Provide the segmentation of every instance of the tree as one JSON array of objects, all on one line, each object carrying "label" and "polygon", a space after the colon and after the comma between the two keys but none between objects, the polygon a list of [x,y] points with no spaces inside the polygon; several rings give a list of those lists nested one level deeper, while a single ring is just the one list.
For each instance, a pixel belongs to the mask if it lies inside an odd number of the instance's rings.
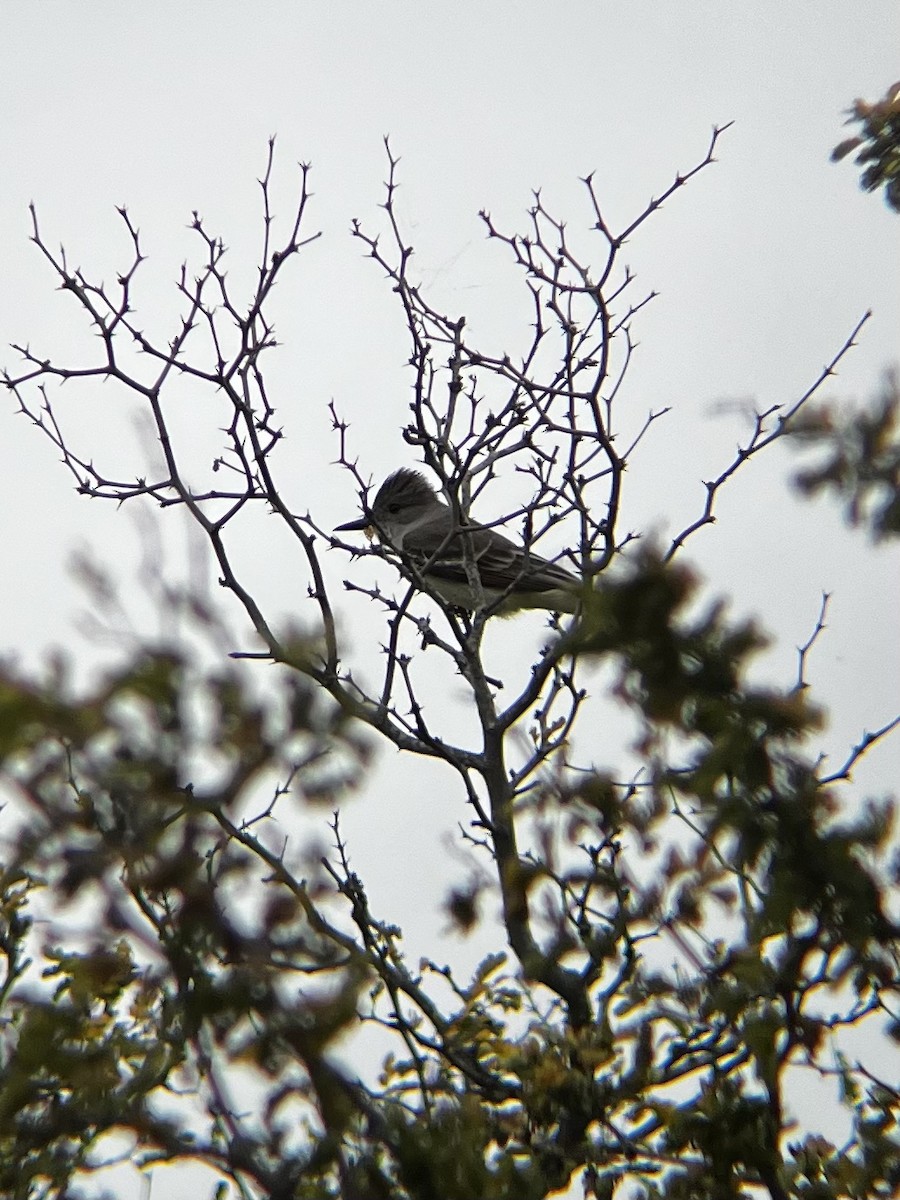
[{"label": "tree", "polygon": [[[384,237],[357,223],[352,231],[396,295],[409,337],[412,398],[405,434],[462,523],[500,473],[519,480],[521,501],[503,517],[537,553],[563,527],[585,587],[581,616],[566,624],[555,618],[523,684],[510,697],[485,664],[492,612],[462,613],[444,604],[401,550],[344,541],[289,503],[277,471],[282,430],[266,382],[272,288],[308,245],[308,168],[288,234],[278,242],[269,203],[273,148],[263,180],[264,247],[251,297],[239,301],[224,267],[224,244],[195,216],[203,263],[177,282],[183,308],[171,338],[146,335],[131,306],[143,254],[138,230],[122,209],[132,257],[112,290],[50,250],[34,215],[34,241],[99,340],[101,355],[74,366],[22,345],[23,366],[5,378],[22,411],[57,448],[80,493],[124,505],[143,498],[190,513],[262,647],[203,656],[175,646],[145,647],[88,696],[73,696],[63,674],[39,683],[4,674],[2,763],[10,792],[3,916],[5,1046],[0,1099],[0,1182],[13,1197],[66,1196],[103,1153],[105,1134],[126,1131],[144,1161],[203,1160],[244,1197],[543,1197],[579,1180],[593,1197],[890,1196],[899,1184],[900,1091],[877,1067],[844,1050],[841,1033],[867,1024],[896,1039],[899,948],[891,801],[856,800],[848,789],[853,766],[899,719],[866,736],[828,773],[814,753],[820,712],[810,696],[805,667],[823,630],[827,598],[787,689],[751,683],[747,666],[766,639],[753,623],[728,621],[723,603],[702,604],[684,547],[714,516],[719,492],[747,462],[795,428],[867,318],[793,406],[760,412],[732,462],[706,485],[705,507],[666,547],[647,545],[619,527],[626,468],[659,411],[629,438],[618,432],[618,408],[643,305],[620,251],[662,205],[714,160],[718,128],[703,159],[621,230],[610,227],[591,177],[584,181],[599,258],[589,261],[537,194],[525,234],[507,233],[483,212],[485,230],[520,270],[533,315],[525,346],[514,355],[474,341],[463,319],[441,313],[415,281],[397,202],[397,163],[389,148]],[[328,854],[284,842],[292,806],[340,805],[378,741],[443,765],[467,817],[459,832],[476,865],[451,883],[446,915],[460,930],[491,929],[485,908],[495,897],[502,918],[490,952],[467,979],[434,957],[410,963],[396,914],[374,911],[334,813]],[[141,401],[151,415],[161,467],[147,478],[103,469],[59,417],[52,387],[102,379]],[[303,553],[310,586],[302,625],[280,634],[234,559],[228,540],[242,518],[262,506]],[[348,586],[384,613],[383,674],[374,688],[350,665],[322,561],[323,547],[348,554]],[[594,767],[585,672],[598,663],[635,723],[637,769],[604,772]],[[839,1082],[851,1133],[838,1148],[809,1125],[791,1129],[784,1086],[796,1070]],[[227,414],[211,473],[201,480],[196,430],[181,439],[168,395],[188,384],[206,389]],[[428,676],[445,671],[464,681],[476,736],[457,743],[421,701]],[[379,1076],[349,1068],[336,1043],[362,1020],[394,1041]],[[366,498],[370,479],[352,451],[352,430],[332,407],[340,464]],[[224,634],[216,614],[189,594],[170,599],[220,649]],[[380,555],[398,569],[399,587],[360,583],[360,563]],[[234,917],[237,892],[256,895],[255,917]],[[264,698],[252,686],[259,663],[269,664]]]}]

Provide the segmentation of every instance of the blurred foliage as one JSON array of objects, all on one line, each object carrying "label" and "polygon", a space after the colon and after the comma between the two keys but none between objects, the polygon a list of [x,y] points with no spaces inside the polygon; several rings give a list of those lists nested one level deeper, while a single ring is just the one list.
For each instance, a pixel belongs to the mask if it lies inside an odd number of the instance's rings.
[{"label": "blurred foliage", "polygon": [[886,202],[895,211],[900,212],[900,82],[892,85],[881,99],[873,103],[859,99],[855,100],[849,112],[847,125],[859,125],[859,132],[836,146],[832,152],[832,160],[838,161],[857,150],[855,162],[864,167],[859,184],[865,189],[871,192],[883,187]]},{"label": "blurred foliage", "polygon": [[900,388],[896,371],[886,373],[880,392],[867,407],[855,410],[834,402],[805,407],[790,423],[787,433],[804,448],[810,447],[824,452],[819,462],[796,473],[795,484],[808,496],[832,492],[843,502],[847,520],[853,525],[867,527],[876,540],[896,537],[900,532]]},{"label": "blurred foliage", "polygon": [[[372,913],[363,883],[349,867],[336,818],[334,846],[325,860],[314,837],[285,836],[304,812],[320,825],[357,785],[367,757],[352,724],[301,675],[286,671],[259,701],[236,672],[205,673],[183,653],[145,650],[89,695],[73,698],[61,673],[40,685],[5,670],[0,678],[0,766],[6,799],[0,902],[0,1195],[25,1199],[75,1196],[90,1172],[115,1155],[107,1135],[126,1135],[132,1162],[203,1161],[233,1196],[412,1200],[544,1197],[580,1180],[586,1196],[717,1200],[760,1188],[773,1198],[891,1197],[900,1185],[900,1096],[889,1068],[853,1059],[839,1048],[842,1030],[867,1025],[878,1045],[897,1035],[900,982],[897,846],[892,802],[847,803],[845,771],[828,776],[806,748],[820,721],[804,687],[780,691],[748,684],[746,668],[765,640],[751,624],[731,625],[719,604],[700,612],[692,574],[648,555],[601,593],[571,641],[574,656],[616,664],[618,695],[638,716],[645,777],[626,784],[596,773],[551,772],[520,817],[564,832],[564,856],[532,850],[522,858],[523,886],[544,923],[551,955],[581,979],[593,1019],[579,1026],[547,989],[510,966],[503,929],[482,925],[480,897],[492,884],[453,883],[447,910],[459,929],[495,938],[495,946],[468,981],[434,961],[406,962],[401,927]],[[803,1072],[846,1108],[848,1136],[836,1147],[816,1128],[815,1109],[797,1125],[784,1093],[789,1075]],[[378,1075],[347,1070],[347,1036],[372,1023],[395,1042]]]}]

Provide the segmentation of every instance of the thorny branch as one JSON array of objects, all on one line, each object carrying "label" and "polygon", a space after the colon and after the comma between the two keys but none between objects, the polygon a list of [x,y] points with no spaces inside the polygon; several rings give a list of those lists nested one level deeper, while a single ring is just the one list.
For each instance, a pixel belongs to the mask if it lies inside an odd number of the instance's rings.
[{"label": "thorny branch", "polygon": [[687,526],[673,539],[666,558],[671,560],[689,538],[706,525],[715,523],[714,506],[719,491],[746,462],[789,432],[790,422],[816,394],[826,380],[835,375],[839,363],[856,345],[859,334],[872,314],[868,310],[858,321],[848,338],[806,391],[789,406],[775,405],[755,415],[753,431],[745,445],[739,446],[733,459],[715,479],[704,483],[707,495],[703,511],[699,517]]}]

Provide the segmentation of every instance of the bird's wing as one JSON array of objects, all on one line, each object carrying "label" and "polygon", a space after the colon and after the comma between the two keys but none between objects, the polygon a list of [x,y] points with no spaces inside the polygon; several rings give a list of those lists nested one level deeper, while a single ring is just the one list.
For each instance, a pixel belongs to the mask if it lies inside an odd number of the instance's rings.
[{"label": "bird's wing", "polygon": [[500,533],[472,523],[466,530],[453,533],[440,548],[428,526],[410,531],[404,539],[403,549],[417,566],[435,577],[462,584],[467,583],[466,558],[470,553],[484,588],[503,591],[512,584],[519,590],[544,591],[579,586],[579,580],[567,570],[532,551],[526,551]]}]

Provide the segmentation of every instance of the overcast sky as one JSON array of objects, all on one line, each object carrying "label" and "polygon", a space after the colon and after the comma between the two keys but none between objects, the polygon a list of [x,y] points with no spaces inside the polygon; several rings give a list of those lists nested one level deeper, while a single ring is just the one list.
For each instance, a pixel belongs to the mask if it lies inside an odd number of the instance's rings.
[{"label": "overcast sky", "polygon": [[[300,160],[313,163],[311,223],[325,235],[294,267],[275,304],[282,350],[270,362],[270,379],[288,436],[278,461],[297,506],[312,506],[326,526],[357,515],[349,478],[330,464],[337,454],[325,407],[331,399],[351,425],[352,446],[373,479],[415,461],[400,435],[410,397],[404,330],[394,296],[348,235],[352,217],[378,228],[387,133],[402,161],[400,210],[422,280],[437,305],[468,316],[477,331],[513,341],[517,279],[500,247],[486,243],[476,212],[484,206],[507,228],[521,228],[535,187],[587,248],[590,214],[579,178],[592,171],[612,224],[621,225],[705,153],[713,125],[736,122],[720,143],[718,162],[672,200],[627,248],[643,289],[661,293],[635,326],[640,341],[626,400],[638,424],[650,408],[673,407],[628,471],[624,524],[635,529],[673,533],[700,513],[705,480],[724,468],[747,429],[738,411],[716,415],[724,398],[791,404],[813,380],[868,307],[875,311],[859,343],[823,394],[861,400],[876,390],[881,372],[899,357],[898,218],[858,188],[855,167],[827,161],[854,96],[879,97],[897,75],[897,3],[603,3],[176,4],[4,4],[0,82],[0,343],[23,341],[50,357],[93,353],[80,316],[29,243],[28,202],[36,202],[44,234],[90,276],[110,280],[128,256],[115,206],[126,203],[150,257],[137,298],[148,326],[172,324],[177,305],[169,282],[193,247],[187,225],[196,208],[228,245],[235,278],[249,277],[260,243],[259,185],[269,134],[277,134],[276,213],[287,219]],[[823,747],[836,757],[899,707],[898,557],[845,530],[834,505],[800,503],[787,486],[793,461],[778,450],[740,475],[721,497],[718,524],[698,534],[689,551],[714,591],[735,596],[734,614],[757,616],[776,639],[760,670],[785,685],[795,676],[796,645],[812,630],[823,589],[833,593],[829,630],[815,651],[810,678],[833,712]],[[65,644],[86,664],[102,653],[75,631],[84,600],[67,569],[72,551],[85,546],[116,571],[140,621],[154,627],[133,579],[142,548],[128,513],[77,496],[53,449],[7,403],[0,406],[2,549],[0,651],[34,665],[47,648]],[[430,865],[465,812],[445,774],[422,786],[421,765],[406,765],[406,798],[387,783],[398,764],[388,751],[388,766],[371,795],[346,815],[352,851],[385,916],[406,924],[383,868],[404,831],[405,880],[437,904]],[[114,467],[133,419],[74,389],[60,398],[60,412],[86,454]],[[242,550],[275,617],[291,615],[305,585],[300,565],[253,539]],[[497,627],[490,653],[511,670],[541,642],[540,616]],[[381,635],[368,606],[346,599],[341,614],[363,663]],[[861,788],[887,788],[900,763],[897,739],[859,769]],[[174,573],[187,541],[176,515],[159,516]],[[336,588],[355,567],[333,554],[327,562]],[[425,943],[443,919],[437,913],[410,931]]]}]

